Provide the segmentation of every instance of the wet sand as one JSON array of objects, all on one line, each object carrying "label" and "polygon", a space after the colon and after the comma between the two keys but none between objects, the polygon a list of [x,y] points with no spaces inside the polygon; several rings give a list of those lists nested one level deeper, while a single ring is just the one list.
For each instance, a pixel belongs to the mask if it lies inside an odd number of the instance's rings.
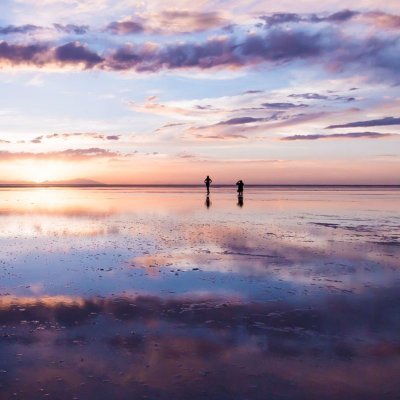
[{"label": "wet sand", "polygon": [[400,189],[282,189],[258,188],[246,189],[242,203],[233,189],[213,189],[208,202],[202,189],[192,188],[51,188],[3,189],[0,194],[0,399],[241,399],[400,399]]}]

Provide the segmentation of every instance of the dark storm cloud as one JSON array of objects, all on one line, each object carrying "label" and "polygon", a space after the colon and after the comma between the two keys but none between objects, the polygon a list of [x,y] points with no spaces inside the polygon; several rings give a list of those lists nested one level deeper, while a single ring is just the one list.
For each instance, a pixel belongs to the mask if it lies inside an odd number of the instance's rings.
[{"label": "dark storm cloud", "polygon": [[381,126],[400,125],[400,117],[386,117],[378,119],[364,121],[360,121],[343,124],[333,125],[326,127],[326,129],[342,128],[353,127],[362,127]]},{"label": "dark storm cloud", "polygon": [[333,134],[323,135],[319,134],[301,135],[297,135],[289,136],[281,138],[281,140],[286,141],[308,140],[331,139],[351,139],[356,138],[377,139],[392,136],[394,135],[388,133],[368,132],[350,132],[352,133],[337,134]]},{"label": "dark storm cloud", "polygon": [[19,26],[9,25],[5,27],[0,27],[0,34],[2,35],[17,34],[25,34],[37,31],[42,29],[42,27],[30,24],[26,24],[26,25]]}]

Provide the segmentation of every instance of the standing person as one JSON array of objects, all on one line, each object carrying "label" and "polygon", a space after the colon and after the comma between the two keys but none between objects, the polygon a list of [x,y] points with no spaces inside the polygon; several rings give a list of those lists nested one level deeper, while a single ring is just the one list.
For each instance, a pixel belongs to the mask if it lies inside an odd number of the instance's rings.
[{"label": "standing person", "polygon": [[207,176],[204,181],[204,182],[206,185],[207,191],[207,195],[211,194],[210,193],[210,185],[212,181],[212,180],[207,174]]},{"label": "standing person", "polygon": [[243,196],[244,184],[242,180],[239,180],[236,184],[238,188],[238,190],[237,188],[238,196]]}]

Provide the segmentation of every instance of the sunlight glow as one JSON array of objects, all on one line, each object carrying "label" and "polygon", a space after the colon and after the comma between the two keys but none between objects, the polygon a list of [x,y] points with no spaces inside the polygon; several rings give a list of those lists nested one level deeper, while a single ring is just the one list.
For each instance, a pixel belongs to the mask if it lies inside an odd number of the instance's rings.
[{"label": "sunlight glow", "polygon": [[67,180],[72,178],[71,170],[71,166],[67,163],[61,161],[49,160],[28,160],[22,163],[19,170],[21,178],[25,181],[37,183],[43,183],[47,181],[52,181]]}]

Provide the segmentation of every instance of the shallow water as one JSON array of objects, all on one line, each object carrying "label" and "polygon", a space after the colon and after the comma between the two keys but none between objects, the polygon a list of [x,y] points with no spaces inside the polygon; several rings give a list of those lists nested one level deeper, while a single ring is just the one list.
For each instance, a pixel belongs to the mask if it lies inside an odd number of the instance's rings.
[{"label": "shallow water", "polygon": [[242,205],[231,188],[214,189],[208,202],[201,188],[138,188],[64,189],[0,189],[0,398],[41,399],[134,399],[400,399],[400,189],[282,189],[258,188],[246,189]]}]

